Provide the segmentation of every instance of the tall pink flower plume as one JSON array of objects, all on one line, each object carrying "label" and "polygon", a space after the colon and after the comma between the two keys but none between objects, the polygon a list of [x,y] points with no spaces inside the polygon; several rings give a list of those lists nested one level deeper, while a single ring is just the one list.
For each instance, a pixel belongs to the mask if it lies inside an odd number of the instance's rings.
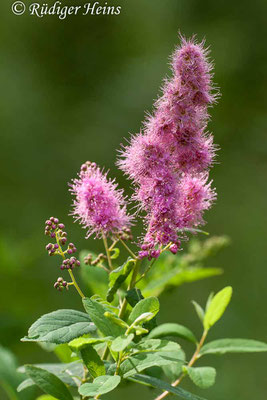
[{"label": "tall pink flower plume", "polygon": [[216,149],[213,143],[213,136],[206,131],[209,116],[208,107],[216,101],[218,94],[212,85],[212,66],[208,59],[208,51],[204,48],[203,43],[197,44],[194,39],[188,40],[181,38],[181,46],[176,49],[172,57],[172,70],[173,76],[164,83],[162,96],[156,101],[154,112],[145,122],[143,131],[132,138],[129,145],[122,151],[122,156],[118,163],[120,167],[134,182],[136,189],[134,199],[139,201],[140,208],[146,210],[147,230],[144,238],[143,251],[144,256],[148,254],[147,249],[155,249],[155,245],[165,245],[171,242],[178,248],[179,244],[179,237],[183,236],[182,231],[186,228],[196,227],[204,223],[203,212],[209,208],[216,197],[215,191],[208,182],[208,169],[212,166]]},{"label": "tall pink flower plume", "polygon": [[104,235],[115,234],[122,232],[130,226],[131,217],[127,215],[126,206],[121,190],[117,190],[117,184],[107,178],[107,174],[104,174],[95,163],[87,162],[81,166],[81,170],[77,179],[74,179],[70,185],[70,191],[75,196],[73,204],[73,209],[72,214],[83,226],[87,231],[87,238],[93,234],[97,237]]}]

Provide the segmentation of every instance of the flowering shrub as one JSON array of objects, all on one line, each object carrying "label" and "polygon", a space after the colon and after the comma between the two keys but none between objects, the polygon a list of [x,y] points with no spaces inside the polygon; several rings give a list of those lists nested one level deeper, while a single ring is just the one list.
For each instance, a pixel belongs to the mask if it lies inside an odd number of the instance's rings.
[{"label": "flowering shrub", "polygon": [[[182,284],[221,274],[221,269],[206,267],[206,260],[228,243],[227,237],[215,237],[202,242],[191,239],[186,253],[182,248],[182,243],[198,232],[206,234],[198,228],[204,224],[203,213],[210,208],[216,198],[216,193],[209,178],[209,169],[213,163],[216,149],[212,135],[207,132],[208,107],[216,102],[218,94],[212,83],[212,65],[203,44],[181,38],[181,43],[172,56],[172,77],[164,83],[162,95],[156,102],[153,114],[148,117],[140,133],[132,137],[129,144],[122,150],[118,165],[134,183],[134,193],[131,201],[137,203],[137,211],[131,216],[126,208],[128,202],[112,180],[93,161],[83,164],[77,178],[70,183],[70,191],[74,198],[72,214],[86,231],[86,238],[92,235],[103,241],[104,252],[99,254],[84,250],[78,257],[76,246],[68,241],[68,236],[64,224],[53,216],[45,222],[45,233],[52,241],[45,246],[49,255],[61,257],[59,266],[65,276],[57,279],[53,287],[59,291],[76,289],[81,298],[84,311],[68,310],[58,310],[42,316],[29,328],[28,335],[21,340],[41,343],[44,348],[54,351],[62,362],[55,364],[26,365],[18,370],[26,376],[17,389],[19,393],[31,387],[37,387],[47,394],[46,398],[63,400],[97,398],[124,385],[139,384],[155,388],[161,394],[149,393],[150,398],[165,399],[171,394],[183,399],[191,400],[204,399],[181,388],[180,384],[186,377],[201,388],[207,388],[215,383],[216,370],[211,366],[199,367],[195,363],[207,354],[221,355],[226,353],[267,351],[267,344],[255,340],[239,339],[220,339],[206,343],[209,331],[222,316],[232,297],[232,288],[228,286],[217,293],[210,295],[204,307],[192,302],[203,327],[203,335],[198,339],[191,330],[177,322],[158,325],[157,318],[160,307],[158,298],[164,291]],[[144,232],[140,238],[132,238],[131,227],[139,216],[144,222]],[[190,342],[194,348],[191,356],[186,356],[180,344],[184,340]],[[120,250],[122,246],[130,254],[124,263],[120,263]],[[80,270],[80,276],[84,282],[85,290],[80,288],[75,270]]]}]

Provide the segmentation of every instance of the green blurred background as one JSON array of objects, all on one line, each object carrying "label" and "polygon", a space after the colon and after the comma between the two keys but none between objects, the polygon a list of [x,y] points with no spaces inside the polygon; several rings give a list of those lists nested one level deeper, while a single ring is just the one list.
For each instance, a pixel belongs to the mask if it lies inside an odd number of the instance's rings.
[{"label": "green blurred background", "polygon": [[[112,2],[122,6],[121,16],[77,16],[61,21],[51,15],[40,19],[28,15],[14,16],[10,9],[12,1],[8,0],[0,4],[0,68],[1,190],[0,266],[1,274],[1,344],[15,352],[20,363],[52,360],[53,356],[44,352],[35,344],[19,342],[31,323],[42,314],[60,308],[82,308],[76,293],[57,293],[52,286],[59,274],[58,260],[48,258],[45,251],[44,220],[53,214],[66,224],[69,236],[79,249],[86,248],[102,249],[100,242],[84,240],[84,231],[68,216],[71,200],[67,184],[76,174],[82,161],[93,160],[107,168],[129,192],[129,184],[114,165],[117,155],[116,150],[128,135],[139,130],[145,111],[150,111],[164,76],[169,72],[167,61],[177,42],[177,30],[188,36],[195,33],[200,40],[205,37],[216,65],[215,80],[222,92],[221,101],[211,112],[212,118],[209,127],[221,149],[212,177],[218,190],[218,204],[206,215],[207,229],[212,235],[228,234],[232,240],[231,246],[213,260],[211,266],[223,267],[225,272],[223,276],[187,285],[161,298],[162,310],[159,321],[180,322],[200,332],[200,326],[190,303],[192,298],[203,304],[210,291],[231,284],[234,288],[233,300],[225,316],[214,328],[209,338],[228,337],[245,337],[266,341],[266,302],[267,298],[266,247],[267,148],[266,129],[267,9],[267,0],[242,1],[186,0],[124,0]],[[251,354],[209,359],[218,370],[217,385],[206,392],[194,389],[198,394],[214,400],[266,400],[266,354]],[[132,387],[119,393],[131,400],[138,394],[140,398],[146,398],[147,391]],[[66,0],[65,4],[82,4],[82,0],[70,2]]]}]

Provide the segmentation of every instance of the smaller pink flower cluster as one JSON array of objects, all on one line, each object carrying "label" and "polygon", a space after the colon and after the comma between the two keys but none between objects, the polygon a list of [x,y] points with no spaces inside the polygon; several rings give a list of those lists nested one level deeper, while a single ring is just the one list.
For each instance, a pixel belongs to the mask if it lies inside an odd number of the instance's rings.
[{"label": "smaller pink flower cluster", "polygon": [[74,179],[70,185],[70,191],[75,197],[73,204],[73,210],[72,214],[83,226],[87,231],[87,238],[93,234],[97,237],[102,237],[102,235],[117,234],[122,232],[130,226],[131,217],[127,215],[125,201],[122,194],[122,191],[117,189],[117,184],[107,178],[107,174],[104,174],[96,164],[88,161],[81,166],[81,170],[77,179]]},{"label": "smaller pink flower cluster", "polygon": [[173,77],[165,82],[162,97],[156,101],[154,115],[150,116],[146,122],[143,131],[131,139],[130,145],[126,147],[122,153],[122,158],[119,162],[120,168],[134,181],[136,188],[134,199],[138,201],[141,209],[146,211],[147,230],[142,247],[141,257],[158,255],[154,246],[172,244],[170,249],[174,254],[179,248],[183,230],[199,226],[204,223],[203,212],[209,208],[217,196],[208,181],[208,168],[212,165],[215,153],[212,136],[206,132],[208,114],[207,107],[215,102],[216,96],[211,84],[211,65],[207,58],[207,53],[202,44],[196,44],[194,40],[187,41],[181,37],[182,44],[174,53],[172,59],[172,67]]}]

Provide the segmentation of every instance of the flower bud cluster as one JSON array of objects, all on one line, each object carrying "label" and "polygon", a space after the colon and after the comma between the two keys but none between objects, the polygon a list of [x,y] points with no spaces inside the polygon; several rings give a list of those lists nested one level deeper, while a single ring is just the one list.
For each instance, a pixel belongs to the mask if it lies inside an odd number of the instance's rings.
[{"label": "flower bud cluster", "polygon": [[72,257],[69,259],[64,259],[62,265],[60,267],[61,270],[68,269],[72,270],[76,267],[79,267],[80,265],[80,261],[75,258],[77,257]]},{"label": "flower bud cluster", "polygon": [[133,240],[133,236],[130,228],[123,228],[121,232],[118,232],[117,237],[121,239],[122,240],[127,241],[131,241]]},{"label": "flower bud cluster", "polygon": [[68,283],[61,277],[59,277],[55,283],[53,287],[59,291],[63,291],[65,287],[68,291]]},{"label": "flower bud cluster", "polygon": [[87,265],[94,266],[96,266],[104,260],[108,258],[102,253],[100,253],[94,260],[92,254],[88,254],[84,259],[84,263]]},{"label": "flower bud cluster", "polygon": [[52,237],[50,238],[55,238],[57,233],[59,241],[64,246],[67,240],[67,233],[63,230],[65,229],[65,225],[61,223],[59,223],[59,219],[54,217],[50,217],[50,219],[45,222],[45,235]]}]

